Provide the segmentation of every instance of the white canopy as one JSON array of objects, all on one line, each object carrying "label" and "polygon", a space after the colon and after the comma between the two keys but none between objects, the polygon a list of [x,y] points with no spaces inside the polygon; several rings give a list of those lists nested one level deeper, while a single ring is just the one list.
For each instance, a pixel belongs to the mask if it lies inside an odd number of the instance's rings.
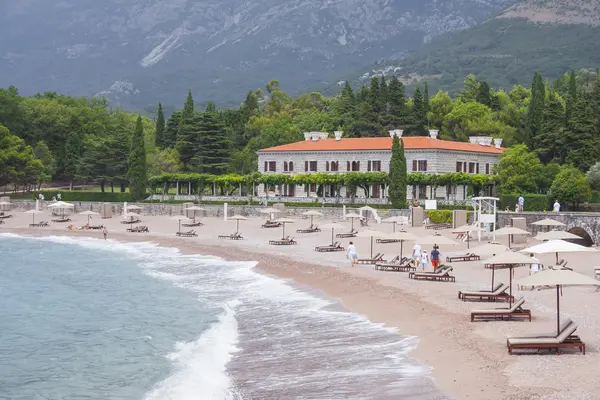
[{"label": "white canopy", "polygon": [[417,241],[420,244],[427,244],[448,245],[454,245],[458,244],[458,243],[451,239],[441,235],[430,235],[420,238],[418,238]]},{"label": "white canopy", "polygon": [[180,221],[189,220],[191,219],[186,216],[182,215],[178,215],[170,217],[171,220],[175,220]]},{"label": "white canopy", "polygon": [[595,252],[596,250],[592,248],[583,246],[573,243],[562,240],[551,240],[522,250],[520,252],[527,253],[541,254],[550,253],[579,252]]},{"label": "white canopy", "polygon": [[353,219],[358,218],[362,218],[362,216],[356,213],[349,213],[345,215],[346,218],[350,218]]},{"label": "white canopy", "polygon": [[494,231],[495,235],[529,235],[531,234],[527,231],[519,228],[511,227],[505,227]]},{"label": "white canopy", "polygon": [[247,218],[243,216],[239,215],[233,215],[235,216],[228,217],[228,219],[235,220],[247,220]]},{"label": "white canopy", "polygon": [[62,201],[58,201],[54,203],[53,203],[48,206],[48,208],[59,208],[57,209],[64,208],[73,208],[74,206],[73,204],[64,202]]},{"label": "white canopy", "polygon": [[364,230],[357,233],[357,237],[385,237],[389,235],[376,230],[370,230],[366,229],[368,230]]},{"label": "white canopy", "polygon": [[478,226],[470,225],[464,225],[462,226],[452,230],[452,233],[457,233],[476,232],[483,232],[486,230]]},{"label": "white canopy", "polygon": [[320,216],[324,215],[320,212],[311,210],[312,211],[307,211],[302,213],[302,215],[307,216]]},{"label": "white canopy", "polygon": [[543,226],[565,226],[565,224],[561,222],[552,219],[546,218],[548,219],[545,219],[532,223],[532,225]]},{"label": "white canopy", "polygon": [[84,211],[77,214],[81,215],[99,215],[99,213],[91,211],[92,210],[87,210],[89,211]]},{"label": "white canopy", "polygon": [[510,250],[509,248],[501,244],[492,243],[488,243],[475,247],[469,251],[481,257],[490,256],[498,254],[503,253]]},{"label": "white canopy", "polygon": [[347,228],[343,225],[337,222],[330,222],[332,223],[328,223],[321,226],[321,228],[326,229],[343,229]]},{"label": "white canopy", "polygon": [[417,241],[418,237],[415,235],[411,233],[404,231],[399,231],[394,233],[385,236],[386,238],[395,239],[403,241]]},{"label": "white canopy", "polygon": [[274,221],[284,224],[289,223],[294,223],[295,221],[295,220],[287,218],[281,218]]},{"label": "white canopy", "polygon": [[547,269],[527,277],[519,281],[519,285],[528,287],[549,286],[600,286],[600,281],[596,280],[592,278],[567,269]]},{"label": "white canopy", "polygon": [[509,252],[503,252],[494,256],[483,261],[484,264],[489,265],[510,265],[533,264],[538,263],[538,261],[535,261],[530,257],[524,254],[517,252],[507,251]]}]

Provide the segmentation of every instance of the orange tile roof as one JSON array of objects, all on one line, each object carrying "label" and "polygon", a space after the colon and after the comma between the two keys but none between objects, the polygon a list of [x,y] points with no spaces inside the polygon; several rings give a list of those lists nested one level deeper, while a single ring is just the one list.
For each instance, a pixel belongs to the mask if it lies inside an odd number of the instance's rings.
[{"label": "orange tile roof", "polygon": [[[326,151],[348,151],[371,150],[391,150],[392,144],[392,137],[378,137],[376,138],[343,138],[338,141],[334,139],[320,139],[316,141],[306,140],[269,148],[261,149],[260,152],[281,152]],[[464,142],[447,141],[428,137],[403,137],[404,147],[408,150],[435,149],[439,150],[458,151],[474,152],[496,154],[503,154],[504,148],[499,149],[494,146],[488,146]]]}]

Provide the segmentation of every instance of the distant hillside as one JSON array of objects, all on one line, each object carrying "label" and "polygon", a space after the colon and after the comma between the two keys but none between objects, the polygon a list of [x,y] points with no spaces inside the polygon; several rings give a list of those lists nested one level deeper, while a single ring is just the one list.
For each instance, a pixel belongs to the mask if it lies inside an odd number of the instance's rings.
[{"label": "distant hillside", "polygon": [[547,78],[555,78],[569,69],[594,68],[600,66],[600,0],[588,1],[580,0],[565,2],[537,0],[528,0],[510,7],[497,16],[477,26],[461,31],[446,34],[436,38],[419,50],[394,60],[390,59],[348,78],[356,84],[366,82],[374,75],[398,76],[409,84],[415,82],[415,77],[428,80],[431,87],[454,91],[459,89],[465,76],[472,73],[485,80],[494,87],[509,87],[516,83],[527,84],[531,81],[531,71],[539,70]]}]

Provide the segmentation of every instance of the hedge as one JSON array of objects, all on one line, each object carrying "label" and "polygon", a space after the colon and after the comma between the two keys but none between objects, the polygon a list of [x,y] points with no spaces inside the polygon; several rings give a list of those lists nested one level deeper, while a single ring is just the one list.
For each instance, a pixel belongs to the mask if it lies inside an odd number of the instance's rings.
[{"label": "hedge", "polygon": [[[546,211],[551,210],[550,198],[544,194],[523,194],[524,202],[524,211]],[[514,211],[519,195],[520,194],[510,194],[506,195],[500,195],[500,210],[505,210],[507,206],[511,211]]]},{"label": "hedge", "polygon": [[59,193],[61,194],[61,200],[69,202],[77,201],[102,202],[132,202],[133,200],[130,193],[126,192],[105,192],[83,191],[68,191],[46,190],[38,191],[29,194],[28,198],[38,197],[40,193],[44,196],[45,200],[49,201]]},{"label": "hedge", "polygon": [[[452,223],[453,219],[452,220],[453,210],[425,210],[425,214],[429,216],[430,222],[433,224]],[[467,211],[467,221],[469,221],[472,212]]]}]

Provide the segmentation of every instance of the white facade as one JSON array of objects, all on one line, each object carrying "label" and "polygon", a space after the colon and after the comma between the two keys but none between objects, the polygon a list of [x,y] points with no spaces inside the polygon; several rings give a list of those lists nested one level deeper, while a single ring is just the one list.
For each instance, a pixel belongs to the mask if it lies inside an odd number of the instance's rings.
[{"label": "white facade", "polygon": [[[388,172],[391,156],[391,140],[389,149],[359,150],[361,149],[341,150],[335,149],[337,142],[348,140],[359,141],[363,139],[341,139],[341,132],[336,132],[336,139],[327,139],[326,133],[311,132],[304,135],[309,143],[304,143],[301,150],[296,149],[300,143],[281,146],[271,149],[265,149],[258,152],[258,171],[264,174],[287,174],[291,175],[317,173],[379,172]],[[492,147],[487,141],[491,143],[492,138],[478,137],[473,139],[467,149],[456,150],[452,149],[454,143],[436,139],[438,131],[433,131],[430,138],[404,138],[408,173],[444,174],[458,172],[477,174],[492,174],[502,152],[490,152],[490,149],[500,149],[500,142],[496,141]],[[431,199],[462,200],[466,198],[463,186],[449,188],[439,187],[435,190],[431,187],[409,187],[407,192],[409,199]],[[258,192],[258,196],[317,197],[317,190],[315,186],[307,188],[303,185],[299,185],[270,188],[268,194],[262,184]],[[360,188],[356,197],[365,197],[382,198],[386,197],[386,188],[372,187],[369,196]],[[410,148],[416,146],[406,146],[409,141],[427,139],[427,148]],[[321,197],[334,197],[331,188],[325,187]],[[340,195],[346,197],[346,189],[342,188]],[[361,142],[353,142],[353,145],[361,146]],[[392,135],[400,131],[391,131]]]}]

